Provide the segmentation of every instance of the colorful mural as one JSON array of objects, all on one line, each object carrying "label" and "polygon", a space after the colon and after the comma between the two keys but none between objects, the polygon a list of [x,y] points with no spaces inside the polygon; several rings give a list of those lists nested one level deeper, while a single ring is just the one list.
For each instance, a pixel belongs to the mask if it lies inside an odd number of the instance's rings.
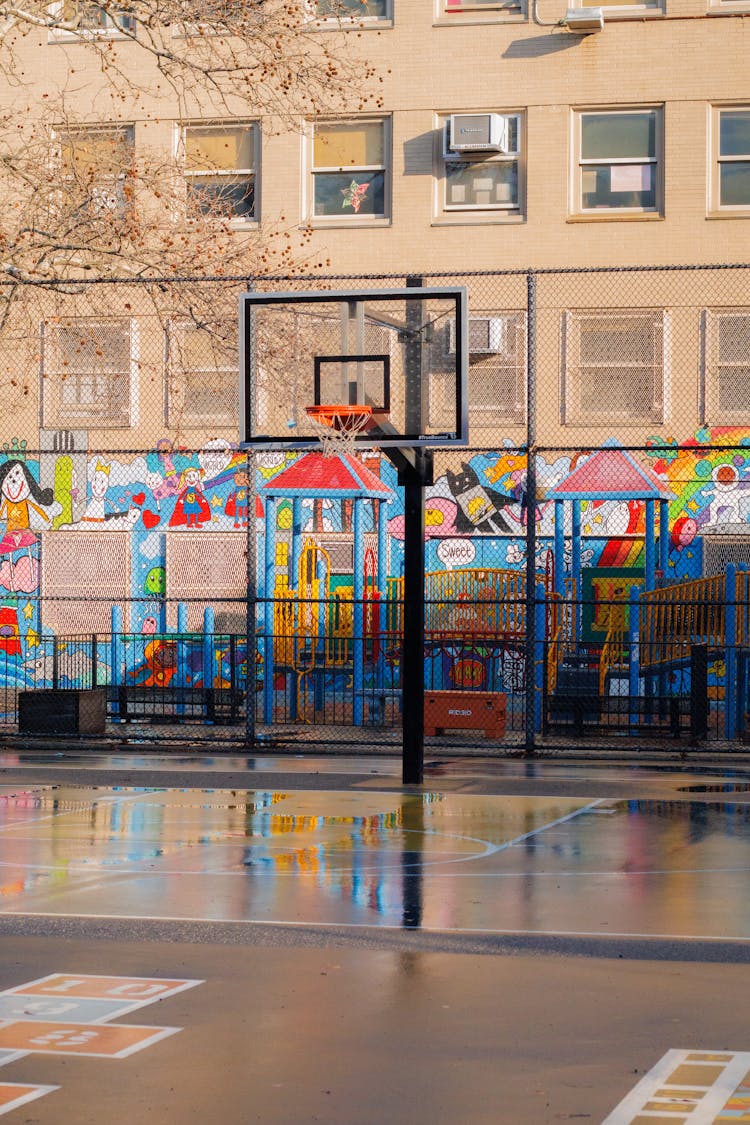
[{"label": "colorful mural", "polygon": [[[19,686],[50,681],[49,650],[36,651],[52,633],[46,626],[41,578],[45,539],[63,533],[125,532],[129,543],[130,634],[142,638],[136,682],[146,685],[171,681],[178,655],[159,641],[166,598],[179,600],[184,591],[168,588],[166,549],[168,536],[232,531],[244,537],[250,524],[264,537],[264,500],[269,485],[296,462],[294,453],[269,453],[259,456],[255,521],[249,518],[247,456],[222,439],[208,441],[196,452],[176,447],[165,437],[148,453],[131,456],[107,454],[30,453],[31,439],[14,438],[4,444],[0,462],[0,649],[3,682]],[[536,466],[538,494],[532,505],[526,492],[526,455],[507,445],[495,451],[461,451],[427,491],[426,564],[428,572],[468,567],[524,570],[528,518],[536,520],[537,568],[544,573],[555,549],[555,488],[584,466],[594,452],[540,454]],[[668,582],[701,576],[703,567],[702,536],[719,526],[750,530],[750,432],[738,428],[701,429],[687,440],[652,436],[645,451],[631,454],[669,498]],[[580,500],[580,566],[600,569],[607,575],[643,574],[646,527],[643,499],[611,497]],[[293,497],[276,496],[274,522],[279,535],[352,533],[353,495],[298,497],[299,509],[293,509]],[[366,461],[389,495],[383,502],[387,545],[387,579],[398,579],[403,571],[404,513],[395,471],[384,455]],[[486,678],[484,653],[464,652],[461,679]],[[571,513],[564,514],[564,571],[571,569]],[[362,509],[363,533],[377,531],[373,506]],[[192,575],[191,596],[201,592],[200,576]],[[100,579],[92,567],[91,594],[96,595]],[[79,613],[70,631],[81,632]],[[299,558],[293,549],[277,557]],[[586,627],[596,629],[595,616]]]}]

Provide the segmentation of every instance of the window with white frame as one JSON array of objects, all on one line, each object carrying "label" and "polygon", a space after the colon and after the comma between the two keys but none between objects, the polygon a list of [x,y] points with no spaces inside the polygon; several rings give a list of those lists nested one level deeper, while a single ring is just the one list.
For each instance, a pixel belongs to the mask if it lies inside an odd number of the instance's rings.
[{"label": "window with white frame", "polygon": [[42,414],[44,427],[128,427],[133,423],[134,387],[137,368],[137,336],[135,323],[127,319],[100,320],[79,318],[73,320],[42,324],[41,333]]},{"label": "window with white frame", "polygon": [[[496,436],[497,426],[523,423],[526,413],[526,318],[522,311],[494,311],[469,317],[467,328],[469,376],[468,385],[468,412],[470,436],[482,429],[494,429],[493,440]],[[455,363],[455,322],[449,320],[436,335],[430,350],[429,361],[429,416],[431,425],[449,427],[454,405],[456,368]]]},{"label": "window with white frame", "polygon": [[[647,15],[658,16],[664,12],[665,0],[630,0],[612,1],[600,5],[605,15],[605,20],[614,20]],[[586,7],[586,0],[577,0],[577,2],[567,6],[577,8]]]},{"label": "window with white frame", "polygon": [[616,422],[621,425],[661,424],[665,419],[667,324],[665,310],[646,310],[570,311],[564,316],[562,411],[563,423],[572,425]]},{"label": "window with white frame", "polygon": [[728,420],[735,422],[750,420],[750,308],[704,310],[703,319],[703,422],[716,425]]},{"label": "window with white frame", "polygon": [[363,118],[340,121],[315,121],[312,125],[312,181],[311,218],[316,219],[335,219],[350,222],[371,218],[386,218],[388,211],[387,156],[388,144],[387,120],[381,118]]},{"label": "window with white frame", "polygon": [[657,108],[579,111],[574,114],[576,163],[574,188],[573,211],[580,214],[597,215],[609,213],[658,213],[661,206],[661,111]]},{"label": "window with white frame", "polygon": [[60,190],[64,198],[64,208],[90,218],[110,215],[125,216],[131,206],[132,198],[128,186],[132,166],[134,146],[134,132],[131,126],[98,126],[82,129],[61,131],[58,136],[61,170]]},{"label": "window with white frame", "polygon": [[[488,114],[451,115],[443,120],[441,129],[440,208],[441,212],[471,215],[492,212],[497,216],[519,214],[521,210],[521,144],[522,116],[518,114],[486,113]],[[494,148],[472,151],[453,148],[454,140],[451,136],[451,127],[457,129],[464,118],[479,121],[479,126],[495,133]],[[492,123],[485,126],[485,119]]]},{"label": "window with white frame", "polygon": [[207,424],[230,426],[235,425],[238,414],[238,354],[236,332],[232,335],[229,325],[218,325],[214,330],[188,322],[173,321],[169,324],[167,335],[168,364],[167,411],[169,425],[176,428],[201,426]]},{"label": "window with white frame", "polygon": [[247,222],[256,220],[257,130],[253,123],[231,124],[188,125],[184,129],[184,172],[190,203],[201,213],[222,218]]},{"label": "window with white frame", "polygon": [[750,107],[714,107],[712,124],[713,156],[712,202],[714,210],[739,211],[750,211]]},{"label": "window with white frame", "polygon": [[87,0],[59,0],[49,6],[50,17],[62,25],[50,28],[49,37],[51,41],[98,37],[108,38],[134,34],[135,29],[135,20],[133,14],[128,9],[104,8]]},{"label": "window with white frame", "polygon": [[391,5],[390,0],[313,0],[315,14],[318,19],[334,21],[353,21],[367,23],[371,21],[382,21],[391,19]]},{"label": "window with white frame", "polygon": [[522,0],[438,0],[439,6],[439,14],[448,17],[455,17],[463,14],[470,18],[480,18],[484,14],[491,17],[518,16],[525,10]]}]

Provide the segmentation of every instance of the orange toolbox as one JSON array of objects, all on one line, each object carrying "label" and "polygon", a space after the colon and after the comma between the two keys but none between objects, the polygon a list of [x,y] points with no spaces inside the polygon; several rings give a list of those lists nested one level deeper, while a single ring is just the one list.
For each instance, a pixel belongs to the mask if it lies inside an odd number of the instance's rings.
[{"label": "orange toolbox", "polygon": [[443,733],[450,729],[478,729],[483,731],[486,738],[500,738],[504,736],[506,727],[506,693],[491,692],[438,690],[425,692],[425,735],[432,736]]}]

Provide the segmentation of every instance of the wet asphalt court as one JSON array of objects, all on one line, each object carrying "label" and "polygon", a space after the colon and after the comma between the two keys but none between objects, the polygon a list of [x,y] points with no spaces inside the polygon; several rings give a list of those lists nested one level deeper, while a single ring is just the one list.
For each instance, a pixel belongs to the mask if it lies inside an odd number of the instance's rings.
[{"label": "wet asphalt court", "polygon": [[528,1125],[574,1120],[612,1124],[750,1122],[750,766],[696,768],[477,760],[428,762],[424,786],[403,788],[398,759],[257,758],[3,753],[0,760],[0,1110],[11,1121],[66,1125],[85,1122],[266,1123]]}]

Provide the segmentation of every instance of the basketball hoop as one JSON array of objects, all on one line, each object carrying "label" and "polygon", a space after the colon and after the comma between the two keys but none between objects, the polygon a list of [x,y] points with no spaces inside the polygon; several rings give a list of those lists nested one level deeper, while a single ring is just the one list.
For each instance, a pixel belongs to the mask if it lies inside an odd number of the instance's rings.
[{"label": "basketball hoop", "polygon": [[318,404],[306,406],[306,413],[314,425],[319,438],[322,452],[326,458],[340,454],[349,454],[355,452],[357,435],[365,433],[375,424],[372,406],[368,404]]}]

